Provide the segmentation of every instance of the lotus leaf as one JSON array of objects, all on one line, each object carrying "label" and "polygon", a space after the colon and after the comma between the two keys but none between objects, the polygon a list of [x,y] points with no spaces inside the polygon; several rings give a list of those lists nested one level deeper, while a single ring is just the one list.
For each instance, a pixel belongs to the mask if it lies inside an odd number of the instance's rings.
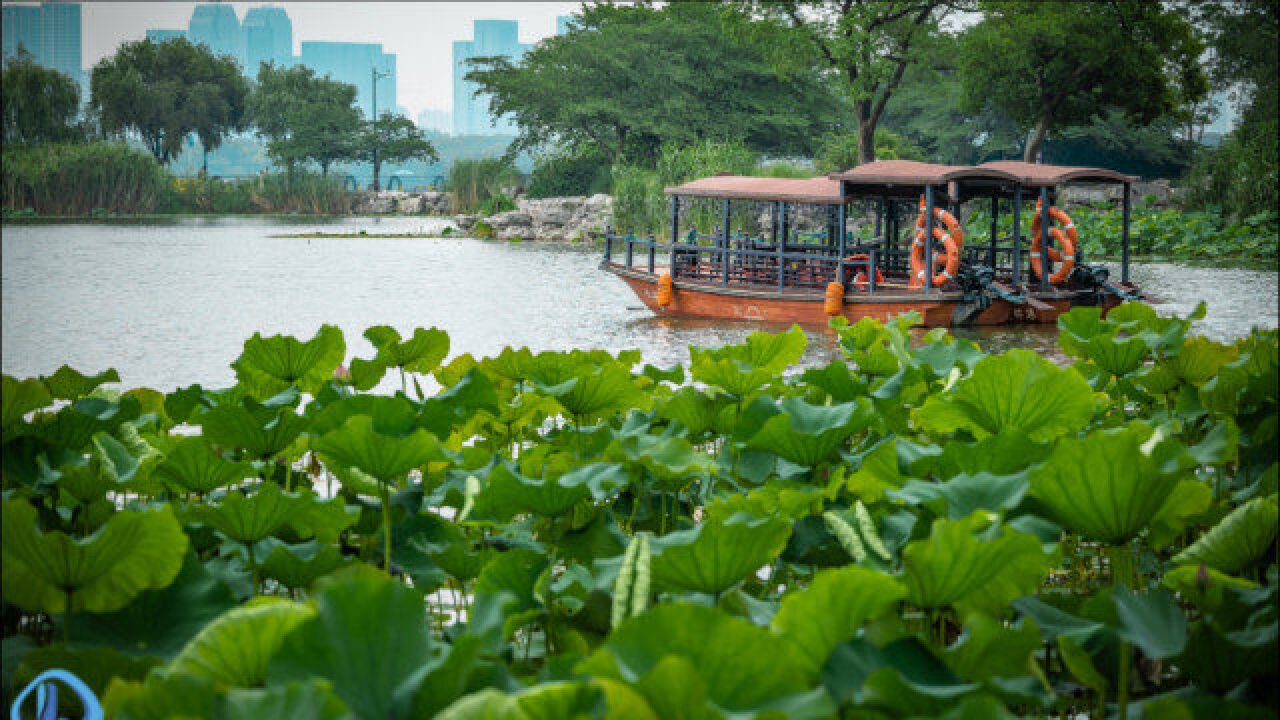
[{"label": "lotus leaf", "polygon": [[830,406],[812,405],[797,397],[788,397],[779,404],[780,413],[768,419],[748,443],[748,447],[771,452],[797,465],[812,466],[832,458],[853,431],[867,426],[875,414],[870,402],[863,397],[854,402]]},{"label": "lotus leaf", "polygon": [[724,592],[777,557],[785,546],[791,530],[790,523],[783,518],[773,517],[762,519],[741,512],[727,518],[710,518],[695,528],[670,534],[653,540],[651,546],[653,584],[658,591],[718,594]]},{"label": "lotus leaf", "polygon": [[[773,709],[795,718],[827,716],[832,710],[823,697],[817,698],[809,691],[813,675],[802,670],[800,661],[787,641],[747,622],[705,607],[678,604],[659,606],[626,622],[609,635],[604,644],[578,666],[578,671],[592,676],[610,678],[641,686],[641,693],[649,699],[670,692],[678,697],[685,694],[669,686],[690,682],[694,676],[703,682],[707,700],[717,712],[754,718]],[[686,660],[682,673],[667,672],[646,688],[642,680],[673,657]]]},{"label": "lotus leaf", "polygon": [[1162,362],[1178,377],[1184,382],[1198,387],[1217,375],[1222,366],[1239,359],[1237,347],[1222,344],[1201,336],[1196,336],[1187,339],[1177,353]]},{"label": "lotus leaf", "polygon": [[433,658],[432,643],[425,620],[425,609],[420,594],[386,577],[346,575],[339,574],[323,584],[317,594],[316,613],[289,633],[267,669],[269,683],[322,677],[332,683],[334,693],[359,717],[380,718],[404,715]]},{"label": "lotus leaf", "polygon": [[929,609],[951,605],[962,611],[980,610],[999,616],[1014,599],[1033,593],[1047,574],[1054,558],[1044,552],[1038,538],[990,523],[984,513],[980,511],[962,520],[936,520],[927,539],[909,543],[902,552],[904,568],[903,579],[912,603]]},{"label": "lotus leaf", "polygon": [[863,624],[896,604],[906,596],[906,590],[895,578],[869,569],[852,567],[823,570],[816,574],[811,584],[806,589],[786,595],[772,622],[772,628],[792,643],[807,672],[816,676],[837,645],[854,637]]},{"label": "lotus leaf", "polygon": [[593,496],[604,499],[626,483],[626,474],[619,465],[604,463],[594,463],[553,478],[530,478],[522,475],[507,463],[499,461],[492,466],[485,477],[485,484],[475,500],[474,514],[489,517],[505,522],[517,514],[532,513],[547,517],[556,517],[566,512],[579,502]]},{"label": "lotus leaf", "polygon": [[956,383],[951,392],[931,397],[919,410],[916,419],[927,432],[940,435],[966,429],[979,439],[1007,431],[1020,431],[1033,440],[1042,440],[1077,431],[1084,427],[1094,413],[1094,396],[1085,379],[1073,368],[1061,368],[1031,351],[1015,349],[1000,355],[987,357],[978,362],[970,376]]},{"label": "lotus leaf", "polygon": [[552,720],[596,717],[603,704],[601,690],[580,682],[543,683],[512,696],[491,688],[463,697],[436,716],[440,720]]},{"label": "lotus leaf", "polygon": [[3,501],[3,584],[5,600],[33,612],[63,613],[84,610],[101,613],[120,610],[144,590],[166,587],[181,571],[188,540],[168,506],[145,510],[129,510],[116,513],[95,534],[79,540],[57,531],[43,532],[38,528],[36,510],[24,500],[12,499]]},{"label": "lotus leaf", "polygon": [[443,331],[434,327],[429,329],[415,328],[411,337],[402,341],[400,334],[390,326],[381,325],[368,328],[363,335],[378,349],[375,361],[389,367],[396,367],[414,373],[428,374],[434,371],[448,354],[450,343],[448,335]]},{"label": "lotus leaf", "polygon": [[126,654],[137,656],[153,656],[165,659],[172,658],[204,627],[236,603],[229,589],[206,570],[193,552],[188,552],[180,572],[171,584],[164,588],[144,591],[121,610],[104,614],[86,614],[76,619],[75,630],[77,641],[89,644],[108,645]]},{"label": "lotus leaf", "polygon": [[508,614],[504,628],[504,636],[509,636],[519,627],[541,612],[543,604],[535,595],[535,588],[548,564],[546,556],[527,548],[519,548],[496,555],[486,563],[476,582],[476,593],[495,596],[506,593],[516,601],[506,609]]},{"label": "lotus leaf", "polygon": [[345,356],[346,347],[341,330],[331,325],[322,325],[310,341],[301,341],[291,336],[279,335],[264,338],[259,332],[245,342],[243,352],[232,365],[240,384],[258,399],[268,398],[291,387],[314,394],[330,378]]},{"label": "lotus leaf", "polygon": [[1045,463],[1031,472],[1031,492],[1052,512],[1056,520],[1091,540],[1116,545],[1126,542],[1146,527],[1172,495],[1179,482],[1179,475],[1165,472],[1156,448],[1152,444],[1149,429],[1137,424],[1131,427],[1094,431],[1081,438],[1064,438],[1058,443]]},{"label": "lotus leaf", "polygon": [[868,672],[862,688],[862,702],[870,708],[878,708],[900,716],[939,716],[957,703],[960,699],[978,689],[978,684],[964,682],[914,638],[908,638],[890,643],[866,664]]},{"label": "lotus leaf", "polygon": [[1173,561],[1180,564],[1203,564],[1227,574],[1235,574],[1251,566],[1255,561],[1272,548],[1277,532],[1277,516],[1280,510],[1273,498],[1259,497],[1236,508],[1217,525],[1176,556]]},{"label": "lotus leaf", "polygon": [[699,437],[713,428],[719,414],[727,404],[727,397],[723,395],[711,395],[688,385],[675,391],[658,410],[660,416],[680,422],[693,437]]},{"label": "lotus leaf", "polygon": [[261,565],[263,575],[271,578],[288,588],[309,588],[320,578],[349,563],[339,549],[333,545],[313,540],[298,545],[276,544],[266,555]]},{"label": "lotus leaf", "polygon": [[915,504],[938,505],[929,501],[941,500],[945,510],[942,514],[953,520],[964,518],[979,510],[1003,513],[1019,506],[1029,486],[1026,473],[999,476],[984,472],[972,475],[960,474],[943,483],[936,483],[912,480],[901,491],[890,491],[888,496]]},{"label": "lotus leaf", "polygon": [[164,460],[157,467],[155,473],[157,478],[169,482],[183,490],[198,493],[202,495],[238,482],[254,474],[253,468],[245,463],[226,460],[212,450],[204,438],[192,436],[180,439],[175,446],[165,453]]},{"label": "lotus leaf", "polygon": [[221,699],[219,716],[221,720],[258,720],[262,718],[272,718],[276,720],[338,720],[348,715],[346,708],[334,694],[326,682],[318,680],[307,682],[291,682],[266,688],[234,688],[227,692]]},{"label": "lotus leaf", "polygon": [[136,398],[121,398],[118,403],[90,396],[77,399],[62,407],[50,418],[43,418],[24,429],[23,434],[35,437],[55,447],[79,450],[89,445],[93,437],[99,433],[112,434],[121,424],[137,419],[140,413],[140,405]]},{"label": "lotus leaf", "polygon": [[0,425],[3,429],[6,442],[10,437],[10,430],[20,423],[26,414],[46,407],[53,402],[53,397],[44,384],[35,378],[20,381],[7,374],[3,374],[0,392]]},{"label": "lotus leaf", "polygon": [[152,671],[143,683],[127,681],[117,678],[111,681],[103,698],[103,707],[108,717],[124,720],[190,720],[213,717],[217,696],[213,681],[203,677],[166,673],[158,669]]},{"label": "lotus leaf", "polygon": [[1185,646],[1187,637],[1187,620],[1168,591],[1157,589],[1142,593],[1133,592],[1123,585],[1117,585],[1111,596],[1116,608],[1119,635],[1143,650],[1147,657],[1159,659],[1179,655]]},{"label": "lotus leaf", "polygon": [[392,426],[380,426],[377,418],[364,415],[356,415],[347,419],[341,427],[313,440],[312,447],[325,461],[343,467],[357,469],[382,483],[393,483],[411,470],[432,462],[445,461],[447,457],[435,436],[421,428],[405,432],[407,428]]},{"label": "lotus leaf", "polygon": [[720,388],[737,397],[743,398],[774,379],[781,371],[798,361],[807,345],[807,338],[799,326],[793,326],[789,331],[777,334],[758,332],[750,334],[743,344],[723,347],[718,349],[691,347],[691,373],[694,380]]},{"label": "lotus leaf", "polygon": [[1143,337],[1133,336],[1119,337],[1120,326],[1101,319],[1099,307],[1078,307],[1059,317],[1058,326],[1062,331],[1060,343],[1069,355],[1087,358],[1108,374],[1116,377],[1128,375],[1142,366],[1151,351]]},{"label": "lotus leaf", "polygon": [[168,667],[171,672],[207,678],[220,685],[245,688],[260,686],[266,678],[268,664],[293,629],[315,615],[315,610],[305,604],[269,597],[260,597],[246,605],[231,609],[203,628],[183,649]]},{"label": "lotus leaf", "polygon": [[945,652],[943,660],[959,677],[969,681],[978,682],[996,678],[1016,678],[1028,675],[1040,675],[1034,656],[1042,644],[1041,635],[1034,622],[1025,619],[1009,627],[987,615],[975,614],[966,619],[963,633]]},{"label": "lotus leaf", "polygon": [[306,509],[315,500],[302,494],[287,493],[274,483],[259,483],[250,495],[238,489],[227,493],[217,505],[204,504],[194,505],[186,512],[188,521],[201,523],[246,546],[251,546],[278,531]]},{"label": "lotus leaf", "polygon": [[[213,446],[225,449],[241,449],[251,457],[263,459],[269,458],[287,449],[306,427],[306,421],[300,417],[287,405],[260,403],[246,397],[237,404],[220,404],[202,413],[198,419],[204,435]],[[285,402],[290,397],[297,397],[287,393],[280,401]]]}]

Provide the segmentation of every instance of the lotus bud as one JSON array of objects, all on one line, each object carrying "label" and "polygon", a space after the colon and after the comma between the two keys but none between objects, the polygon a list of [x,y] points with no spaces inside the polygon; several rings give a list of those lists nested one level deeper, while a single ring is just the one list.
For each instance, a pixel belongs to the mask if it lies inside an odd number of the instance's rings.
[{"label": "lotus bud", "polygon": [[341,382],[346,382],[351,380],[351,374],[344,364],[340,364],[334,369],[333,378]]},{"label": "lotus bud", "polygon": [[1203,591],[1207,590],[1210,584],[1210,576],[1205,565],[1201,564],[1198,569],[1196,575],[1196,585]]}]

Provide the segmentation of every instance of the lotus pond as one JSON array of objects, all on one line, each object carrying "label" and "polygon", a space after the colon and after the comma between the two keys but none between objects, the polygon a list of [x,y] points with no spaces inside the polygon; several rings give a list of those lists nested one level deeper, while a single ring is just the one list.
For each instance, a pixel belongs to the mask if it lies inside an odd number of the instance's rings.
[{"label": "lotus pond", "polygon": [[689,364],[655,367],[635,352],[503,350],[484,358],[451,351],[449,335],[433,327],[402,335],[384,325],[363,332],[374,351],[352,354],[340,329],[325,325],[310,339],[255,334],[243,343],[229,387],[119,388],[115,370],[88,375],[66,366],[44,377],[3,377],[3,638],[5,699],[47,667],[69,668],[99,693],[111,718],[369,718],[1273,717],[1277,709],[1277,332],[1259,330],[1226,344],[1193,333],[1194,317],[1161,316],[1144,304],[1125,304],[1104,318],[1080,308],[1060,319],[1061,366],[1023,348],[993,354],[936,329],[909,344],[912,317],[834,326],[841,357],[796,372],[807,342],[802,330],[753,334],[737,345],[691,348]]}]

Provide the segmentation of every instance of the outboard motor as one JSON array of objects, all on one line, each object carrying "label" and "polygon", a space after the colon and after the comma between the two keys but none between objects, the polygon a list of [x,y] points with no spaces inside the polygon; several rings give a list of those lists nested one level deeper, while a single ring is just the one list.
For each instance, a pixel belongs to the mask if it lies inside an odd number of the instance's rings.
[{"label": "outboard motor", "polygon": [[1072,279],[1082,290],[1093,291],[1097,299],[1097,304],[1102,304],[1102,293],[1114,295],[1122,301],[1138,300],[1144,297],[1140,292],[1123,287],[1109,280],[1109,269],[1101,265],[1078,265],[1073,272]]},{"label": "outboard motor", "polygon": [[963,301],[957,304],[953,312],[952,325],[970,325],[981,313],[991,305],[993,290],[991,286],[994,278],[994,272],[991,267],[963,265],[958,270],[955,281],[964,294]]}]

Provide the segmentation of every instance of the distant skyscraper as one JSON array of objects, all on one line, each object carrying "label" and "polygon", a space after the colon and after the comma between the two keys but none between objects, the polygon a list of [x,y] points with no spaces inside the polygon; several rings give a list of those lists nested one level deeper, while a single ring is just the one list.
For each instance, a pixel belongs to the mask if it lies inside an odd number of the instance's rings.
[{"label": "distant skyscraper", "polygon": [[188,25],[188,37],[191,42],[208,46],[215,54],[233,56],[243,67],[245,63],[244,52],[244,39],[240,24],[234,9],[230,4],[217,3],[197,4]]},{"label": "distant skyscraper", "polygon": [[292,65],[293,40],[292,23],[284,9],[277,7],[257,7],[247,11],[243,23],[245,71],[251,77],[256,75],[260,63],[266,62],[284,66]]},{"label": "distant skyscraper", "polygon": [[561,35],[566,34],[570,28],[570,24],[573,20],[573,16],[557,16],[556,21],[556,34]]},{"label": "distant skyscraper", "polygon": [[298,62],[314,70],[317,75],[329,77],[334,80],[355,85],[357,89],[357,104],[368,119],[373,115],[373,98],[371,68],[390,75],[377,80],[377,111],[379,115],[397,108],[396,85],[396,55],[382,52],[382,44],[333,42],[302,42]]},{"label": "distant skyscraper", "polygon": [[514,123],[508,118],[493,118],[488,95],[477,95],[478,84],[465,79],[466,74],[473,69],[467,61],[473,58],[503,56],[517,63],[530,46],[518,43],[518,22],[509,20],[475,20],[473,24],[473,41],[454,41],[453,46],[454,89],[453,125],[455,134],[514,134],[516,130]]},{"label": "distant skyscraper", "polygon": [[38,5],[9,5],[3,7],[3,53],[5,57],[16,55],[20,46],[30,53],[37,64],[57,70],[71,77],[83,88],[84,80],[82,61],[81,6],[77,3],[48,2]]},{"label": "distant skyscraper", "polygon": [[146,32],[146,39],[154,44],[158,44],[164,42],[175,39],[187,37],[187,31],[179,29],[148,29]]}]

